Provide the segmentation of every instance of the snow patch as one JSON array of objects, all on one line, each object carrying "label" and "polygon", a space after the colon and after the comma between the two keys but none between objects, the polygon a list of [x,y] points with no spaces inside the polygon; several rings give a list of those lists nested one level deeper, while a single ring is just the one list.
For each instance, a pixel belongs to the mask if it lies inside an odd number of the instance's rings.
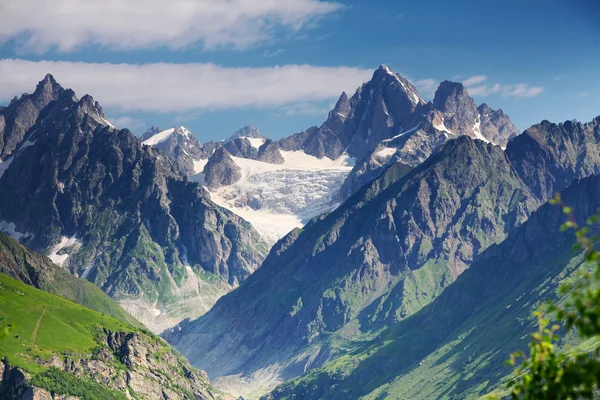
[{"label": "snow patch", "polygon": [[[280,151],[285,161],[281,164],[274,164],[232,156],[233,161],[240,167],[242,178],[232,185],[210,190],[212,201],[249,221],[266,240],[273,243],[295,228],[303,226],[310,218],[338,207],[334,200],[335,195],[355,163],[354,159],[344,155],[335,160],[324,157],[320,159],[300,151]],[[200,182],[203,178],[203,174],[199,174],[189,179]]]},{"label": "snow patch", "polygon": [[375,155],[378,157],[385,158],[389,157],[395,154],[397,150],[397,148],[389,148],[387,147],[383,149],[378,151]]},{"label": "snow patch", "polygon": [[182,126],[176,127],[159,132],[142,143],[144,145],[153,146],[165,141],[174,133],[176,132],[188,138],[192,134],[189,130]]},{"label": "snow patch", "polygon": [[116,128],[110,121],[105,118],[101,118],[102,121],[109,126],[116,129]]},{"label": "snow patch", "polygon": [[382,143],[387,143],[407,134],[411,133],[415,131],[419,128],[420,124],[420,123],[414,127],[406,131],[404,131],[388,139],[383,140]]},{"label": "snow patch", "polygon": [[19,150],[20,151],[26,148],[34,145],[37,141],[38,140],[34,140],[32,141],[28,139],[21,145],[21,146]]},{"label": "snow patch", "polygon": [[262,138],[254,138],[242,136],[241,135],[240,139],[247,139],[250,143],[253,148],[258,149],[264,144],[266,140]]},{"label": "snow patch", "polygon": [[490,141],[482,135],[480,128],[481,120],[480,121],[480,116],[478,115],[476,120],[473,126],[473,130],[475,137],[475,139],[478,139],[483,141],[487,143],[490,143]]},{"label": "snow patch", "polygon": [[448,129],[445,125],[444,123],[444,119],[442,116],[441,121],[441,123],[433,123],[433,127],[439,131],[446,132],[452,134],[454,133]]},{"label": "snow patch", "polygon": [[198,160],[193,160],[193,164],[194,174],[198,174],[203,172],[204,168],[208,161],[208,159],[200,159]]},{"label": "snow patch", "polygon": [[77,246],[81,246],[81,242],[77,240],[74,236],[70,238],[63,236],[58,244],[52,247],[48,256],[56,265],[62,266],[69,256],[69,254],[57,254],[67,248]]}]

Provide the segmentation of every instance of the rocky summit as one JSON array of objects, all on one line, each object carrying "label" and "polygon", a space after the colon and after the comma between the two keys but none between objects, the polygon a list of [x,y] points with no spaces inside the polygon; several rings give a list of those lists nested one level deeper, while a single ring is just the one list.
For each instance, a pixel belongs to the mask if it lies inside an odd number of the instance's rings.
[{"label": "rocky summit", "polygon": [[[208,193],[196,183],[186,181],[177,161],[151,146],[143,145],[130,131],[114,129],[106,119],[99,104],[87,95],[79,99],[72,90],[64,89],[50,76],[46,76],[32,95],[25,95],[3,111],[5,144],[20,139],[2,160],[0,182],[0,224],[23,244],[45,253],[55,262],[77,275],[93,282],[121,304],[133,315],[157,332],[174,325],[183,318],[197,316],[208,310],[220,296],[238,285],[260,265],[266,253],[266,246],[256,231],[244,220],[211,202]],[[12,126],[24,126],[18,121],[28,121],[27,130],[18,134]],[[180,129],[175,136],[186,135]]]},{"label": "rocky summit", "polygon": [[[256,127],[248,125],[221,142],[209,142],[202,145],[189,144],[185,136],[175,134],[179,128],[162,131],[151,129],[142,138],[145,144],[154,146],[173,158],[190,179],[205,185],[214,201],[251,222],[267,242],[272,244],[296,227],[301,227],[314,217],[333,209],[383,172],[385,168],[394,163],[402,163],[407,170],[420,164],[450,139],[464,135],[504,147],[517,132],[509,117],[500,110],[496,111],[485,104],[478,107],[462,84],[446,81],[440,84],[433,102],[425,102],[414,85],[382,64],[373,74],[371,80],[360,86],[351,98],[343,92],[322,125],[276,141],[265,138]],[[197,151],[172,151],[172,141],[184,143]],[[289,198],[294,207],[280,206]],[[277,204],[273,204],[272,198],[277,198]]]}]

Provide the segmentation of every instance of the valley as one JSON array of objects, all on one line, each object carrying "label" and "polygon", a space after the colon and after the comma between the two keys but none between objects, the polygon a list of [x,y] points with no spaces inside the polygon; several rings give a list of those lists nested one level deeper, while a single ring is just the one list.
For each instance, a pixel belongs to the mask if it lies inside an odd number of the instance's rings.
[{"label": "valley", "polygon": [[600,249],[600,81],[597,76],[599,32],[592,18],[600,10],[584,1],[451,4],[447,2],[367,2],[358,0],[202,1],[173,0],[55,1],[20,0],[0,7],[0,400],[331,400],[594,399],[600,392]]}]

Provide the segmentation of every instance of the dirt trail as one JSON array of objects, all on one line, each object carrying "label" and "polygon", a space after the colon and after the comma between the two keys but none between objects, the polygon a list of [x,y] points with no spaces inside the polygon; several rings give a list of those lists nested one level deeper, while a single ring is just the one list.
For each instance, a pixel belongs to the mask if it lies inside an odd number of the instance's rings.
[{"label": "dirt trail", "polygon": [[43,317],[45,314],[47,310],[45,308],[38,320],[35,328],[33,332],[33,344],[35,344],[37,338],[37,334]]}]

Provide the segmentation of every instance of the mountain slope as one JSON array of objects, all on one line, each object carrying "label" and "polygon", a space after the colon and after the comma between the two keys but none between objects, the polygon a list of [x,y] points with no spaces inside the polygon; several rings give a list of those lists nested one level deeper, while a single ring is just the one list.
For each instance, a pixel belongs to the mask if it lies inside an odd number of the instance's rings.
[{"label": "mountain slope", "polygon": [[[530,333],[536,330],[531,313],[544,301],[560,299],[557,290],[560,282],[571,277],[585,258],[572,250],[573,232],[560,232],[559,228],[565,218],[561,208],[547,204],[534,213],[531,218],[500,244],[491,247],[479,256],[468,271],[463,274],[432,303],[413,316],[394,325],[360,350],[341,357],[297,380],[282,385],[270,395],[269,399],[342,399],[346,398],[387,399],[403,398],[420,399],[475,398],[496,388],[512,370],[504,363],[512,351],[526,348]],[[583,222],[600,207],[600,176],[594,176],[572,184],[560,197],[572,207],[579,222]]]},{"label": "mountain slope", "polygon": [[0,397],[7,399],[35,398],[50,399],[50,390],[60,395],[72,395],[93,399],[124,399],[132,397],[143,399],[167,398],[172,399],[215,399],[217,394],[209,389],[206,377],[189,366],[187,362],[176,355],[171,348],[159,339],[143,331],[60,297],[49,294],[0,273],[0,358]]},{"label": "mountain slope", "polygon": [[143,146],[130,131],[113,129],[105,120],[101,107],[88,95],[78,100],[73,91],[60,88],[53,82],[59,97],[47,105],[11,156],[11,162],[0,178],[0,219],[2,226],[29,247],[48,254],[54,262],[93,282],[121,304],[134,316],[155,331],[161,331],[186,317],[196,317],[210,308],[216,299],[237,285],[259,266],[266,252],[266,246],[247,222],[211,202],[208,193],[196,183],[186,181],[172,159],[150,146]]},{"label": "mountain slope", "polygon": [[437,154],[407,174],[401,164],[395,164],[379,179],[327,216],[306,226],[290,246],[276,245],[262,267],[234,292],[219,301],[206,316],[190,324],[181,324],[181,331],[166,332],[164,336],[196,365],[201,365],[224,388],[230,389],[223,376],[240,374],[264,390],[278,380],[296,376],[330,358],[340,343],[348,339],[372,334],[388,324],[407,317],[432,300],[467,267],[475,255],[493,243],[500,241],[535,209],[537,200],[520,180],[501,149],[464,136],[450,142]]},{"label": "mountain slope", "polygon": [[131,326],[142,327],[140,323],[117,304],[96,286],[86,280],[75,277],[67,271],[53,264],[47,257],[25,248],[14,239],[5,234],[0,233],[0,272],[49,293],[67,298],[86,307],[105,314]]},{"label": "mountain slope", "polygon": [[[552,184],[547,193],[563,190],[569,181],[588,175],[600,167],[595,161],[600,147],[597,122],[586,124],[574,124],[572,129],[556,129],[549,124],[541,136],[553,143],[565,143],[586,157],[553,161],[543,146],[535,145],[522,153],[518,136],[509,142],[505,153],[501,148],[464,135],[449,141],[422,164],[408,171],[404,164],[396,163],[387,168],[382,176],[362,189],[331,214],[314,220],[301,231],[293,232],[274,247],[261,268],[238,289],[220,300],[209,313],[196,321],[180,324],[181,330],[165,332],[165,337],[196,365],[206,369],[217,385],[240,394],[258,394],[276,383],[302,374],[354,346],[354,342],[368,339],[388,326],[413,314],[433,300],[470,265],[474,258],[488,247],[503,240],[548,198],[545,192],[534,193],[528,186],[531,176],[542,176]],[[541,155],[547,156],[547,164],[532,164],[531,168],[539,168],[535,174],[522,174],[523,161]]]}]

